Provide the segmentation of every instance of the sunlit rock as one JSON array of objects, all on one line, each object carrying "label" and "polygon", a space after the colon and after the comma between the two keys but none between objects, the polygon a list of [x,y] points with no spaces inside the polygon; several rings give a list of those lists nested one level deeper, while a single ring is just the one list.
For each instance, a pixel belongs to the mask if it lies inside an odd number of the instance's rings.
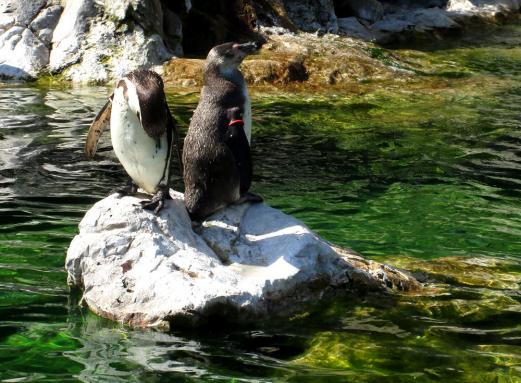
[{"label": "sunlit rock", "polygon": [[29,1],[25,0],[3,0],[0,6],[0,13],[6,15],[11,15],[13,18],[16,25],[25,27],[29,25],[32,20],[36,17],[42,8],[46,6],[47,0],[33,0]]},{"label": "sunlit rock", "polygon": [[335,248],[315,235],[299,221],[264,204],[245,204],[229,207],[211,216],[204,222],[200,234],[194,233],[180,193],[172,192],[173,198],[158,216],[141,208],[137,197],[124,197],[110,196],[96,203],[86,214],[80,224],[80,233],[74,238],[67,253],[66,266],[70,285],[81,287],[84,291],[83,302],[101,316],[138,326],[155,326],[200,325],[217,318],[228,321],[245,323],[295,312],[325,295],[339,289],[386,290],[410,290],[419,288],[418,282],[407,274],[387,266],[366,260],[352,252]]},{"label": "sunlit rock", "polygon": [[412,11],[404,11],[399,13],[386,16],[381,20],[371,25],[373,29],[389,32],[401,32],[410,30],[414,30],[420,32],[435,29],[450,29],[459,27],[459,24],[450,18],[446,11],[439,8],[431,8]]},{"label": "sunlit rock", "polygon": [[[50,69],[55,72],[63,72],[65,77],[75,82],[92,83],[103,83],[120,77],[132,70],[140,68],[147,68],[159,64],[172,57],[175,52],[180,52],[175,44],[179,42],[179,36],[171,36],[171,34],[180,33],[181,28],[170,26],[165,30],[163,23],[163,12],[160,0],[141,0],[132,2],[120,0],[97,2],[90,0],[68,1],[53,37],[53,47],[50,57]],[[171,42],[171,47],[165,46],[165,41]],[[174,18],[169,13],[170,21]]]},{"label": "sunlit rock", "polygon": [[62,7],[58,5],[54,5],[43,9],[34,19],[29,25],[30,29],[35,32],[39,39],[46,44],[50,44],[54,30],[58,22],[62,12]]},{"label": "sunlit rock", "polygon": [[453,13],[455,17],[481,16],[488,17],[500,13],[506,13],[518,11],[521,7],[521,1],[519,0],[448,0],[446,8],[447,11]]},{"label": "sunlit rock", "polygon": [[52,31],[61,13],[61,6],[52,1],[40,0],[31,1],[17,0],[4,1],[0,6],[0,78],[14,79],[18,80],[35,78],[47,65],[49,61],[49,44]]},{"label": "sunlit rock", "polygon": [[26,79],[36,77],[41,69],[47,65],[49,58],[49,51],[45,45],[36,37],[30,29],[14,26],[0,36],[0,77],[19,79]]},{"label": "sunlit rock", "polygon": [[50,56],[50,70],[57,71],[79,60],[81,56],[80,47],[81,41],[89,25],[90,18],[95,15],[96,9],[93,0],[79,0],[67,2],[62,15],[54,31],[52,39],[53,46]]}]

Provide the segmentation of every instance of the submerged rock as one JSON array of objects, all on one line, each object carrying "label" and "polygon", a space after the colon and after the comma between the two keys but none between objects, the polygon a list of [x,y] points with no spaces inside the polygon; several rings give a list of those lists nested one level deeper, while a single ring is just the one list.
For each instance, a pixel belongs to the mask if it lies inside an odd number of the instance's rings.
[{"label": "submerged rock", "polygon": [[124,197],[110,196],[96,203],[87,213],[80,224],[80,232],[73,240],[68,250],[66,264],[69,284],[84,289],[83,302],[96,313],[104,317],[137,326],[159,326],[200,325],[219,318],[231,322],[246,323],[277,316],[286,315],[301,309],[336,289],[391,290],[414,290],[420,288],[419,283],[409,275],[388,266],[367,260],[350,251],[338,249],[319,238],[299,221],[264,204],[245,204],[231,206],[211,216],[204,222],[200,234],[194,233],[180,193],[171,192],[172,198],[158,216],[140,208],[138,197]]}]

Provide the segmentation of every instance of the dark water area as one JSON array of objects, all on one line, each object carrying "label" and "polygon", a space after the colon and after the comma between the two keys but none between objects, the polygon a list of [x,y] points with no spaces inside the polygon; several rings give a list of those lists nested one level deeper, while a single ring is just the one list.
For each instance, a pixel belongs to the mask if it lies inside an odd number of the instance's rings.
[{"label": "dark water area", "polygon": [[[417,72],[410,80],[369,84],[357,94],[336,91],[314,94],[253,92],[253,150],[255,169],[253,190],[263,195],[267,203],[299,218],[320,235],[338,245],[352,248],[368,257],[411,270],[428,283],[425,291],[416,295],[343,297],[317,305],[316,309],[279,322],[253,328],[164,333],[150,330],[135,330],[99,318],[78,305],[79,293],[69,291],[63,266],[66,250],[86,209],[127,180],[111,149],[109,134],[105,134],[95,161],[86,160],[83,153],[85,133],[110,90],[99,87],[57,88],[8,85],[0,86],[0,382],[169,382],[174,381],[281,382],[521,382],[521,28],[510,25],[489,36],[489,43],[455,42],[443,49],[382,51],[382,59],[398,56],[404,66]],[[170,89],[167,100],[184,134],[198,95]],[[173,188],[183,189],[178,170],[174,169]]]}]

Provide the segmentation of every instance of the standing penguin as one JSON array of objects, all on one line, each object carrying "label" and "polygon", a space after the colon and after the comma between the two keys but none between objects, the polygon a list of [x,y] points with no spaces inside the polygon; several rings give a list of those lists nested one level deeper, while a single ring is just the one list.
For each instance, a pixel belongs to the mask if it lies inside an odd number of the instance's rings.
[{"label": "standing penguin", "polygon": [[154,195],[151,200],[141,202],[144,209],[153,210],[157,214],[164,205],[164,200],[170,198],[168,183],[172,141],[175,137],[179,160],[180,154],[178,132],[166,101],[162,79],[157,73],[147,70],[136,70],[129,73],[120,80],[114,92],[93,121],[88,133],[84,152],[92,159],[96,151],[99,138],[110,119],[112,145],[117,157],[132,180],[127,187],[121,190],[119,194],[126,194],[137,191],[138,186],[146,192]]},{"label": "standing penguin", "polygon": [[[230,149],[229,145],[249,145],[251,138],[251,105],[244,77],[238,68],[246,56],[257,51],[261,45],[257,43],[251,42],[246,44],[226,43],[212,48],[207,56],[204,75],[204,85],[202,89],[199,104],[194,112],[184,144],[183,155],[185,191],[185,205],[192,219],[199,220],[225,206],[242,200],[255,201],[263,200],[258,196],[254,195],[241,188],[241,177],[238,162],[234,155],[234,149]],[[230,111],[237,107],[244,115],[243,127],[247,142],[231,139],[227,134],[230,121]]]}]

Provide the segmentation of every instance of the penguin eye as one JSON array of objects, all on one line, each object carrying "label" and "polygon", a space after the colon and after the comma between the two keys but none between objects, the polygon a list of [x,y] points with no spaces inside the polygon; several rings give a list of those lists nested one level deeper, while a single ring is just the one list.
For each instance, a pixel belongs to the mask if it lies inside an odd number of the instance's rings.
[{"label": "penguin eye", "polygon": [[234,57],[234,52],[231,50],[227,50],[224,55],[225,57],[230,58]]}]

